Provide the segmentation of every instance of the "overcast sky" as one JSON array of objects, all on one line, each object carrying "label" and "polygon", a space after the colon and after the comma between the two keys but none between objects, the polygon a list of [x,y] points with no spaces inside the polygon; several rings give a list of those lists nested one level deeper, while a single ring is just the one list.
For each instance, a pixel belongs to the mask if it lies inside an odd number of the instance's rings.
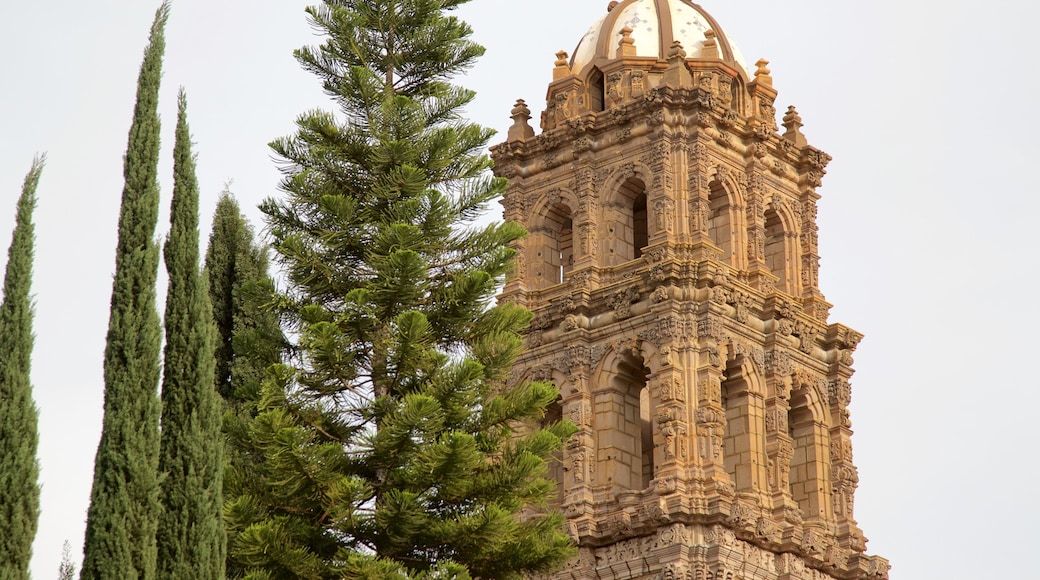
[{"label": "overcast sky", "polygon": [[[1036,414],[1040,398],[1035,337],[1040,318],[1036,300],[1039,116],[1035,110],[1040,76],[1033,69],[1040,46],[1032,3],[1004,0],[970,4],[964,1],[704,0],[703,4],[750,60],[769,59],[780,111],[797,104],[809,142],[835,156],[823,183],[819,214],[822,291],[835,306],[831,318],[864,332],[853,382],[854,451],[861,478],[855,513],[869,540],[868,551],[891,558],[893,580],[1023,578],[1040,541]],[[157,1],[125,0],[10,2],[0,4],[0,246],[5,261],[16,198],[35,152],[49,152],[38,193],[34,386],[41,417],[42,519],[32,562],[35,579],[55,578],[64,539],[78,561],[102,412],[102,356],[111,287],[122,165],[140,60]],[[161,235],[167,230],[176,88],[185,86],[198,160],[204,240],[217,195],[227,183],[258,226],[257,202],[277,193],[278,176],[266,143],[291,132],[296,115],[312,107],[331,108],[315,80],[297,67],[290,51],[315,41],[299,0],[175,0],[168,26],[162,95],[163,138]],[[505,133],[514,99],[523,97],[539,114],[557,49],[571,51],[591,23],[605,11],[607,0],[475,0],[462,12],[488,53],[461,83],[479,92],[470,116]]]}]

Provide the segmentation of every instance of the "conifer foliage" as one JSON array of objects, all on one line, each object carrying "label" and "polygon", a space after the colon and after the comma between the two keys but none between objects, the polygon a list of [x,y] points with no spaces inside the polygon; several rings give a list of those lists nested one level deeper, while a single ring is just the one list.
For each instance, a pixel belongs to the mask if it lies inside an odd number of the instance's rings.
[{"label": "conifer foliage", "polygon": [[162,508],[157,531],[158,577],[223,580],[225,565],[225,538],[222,514],[223,437],[221,431],[221,405],[214,384],[213,340],[215,335],[206,277],[199,271],[199,196],[188,126],[186,98],[183,89],[178,96],[178,112],[174,150],[174,187],[171,208],[171,229],[164,248],[164,259],[169,277],[165,316],[165,347],[163,360],[161,437],[159,471],[162,476],[160,499]]},{"label": "conifer foliage", "polygon": [[119,216],[116,261],[104,358],[105,397],[101,437],[96,454],[90,505],[88,509],[81,579],[133,578],[150,580],[155,577],[158,508],[158,475],[160,403],[157,394],[160,372],[161,327],[156,307],[156,284],[159,250],[154,238],[159,202],[157,174],[160,128],[157,109],[164,47],[164,30],[170,7],[164,2],[156,12],[138,78],[137,95],[124,163],[124,185]]},{"label": "conifer foliage", "polygon": [[544,478],[546,462],[575,428],[566,422],[534,427],[558,393],[549,383],[510,383],[509,374],[531,314],[511,304],[491,306],[496,288],[511,267],[510,243],[525,234],[517,224],[475,225],[474,221],[505,188],[505,181],[489,176],[490,160],[481,153],[492,132],[464,120],[460,112],[474,94],[448,82],[471,66],[484,49],[469,40],[470,27],[447,13],[466,0],[328,0],[308,10],[314,25],[328,36],[323,46],[298,50],[297,59],[319,77],[343,115],[312,111],[298,118],[298,133],[272,144],[284,161],[283,199],[264,203],[276,255],[287,275],[287,289],[280,301],[297,337],[291,365],[274,366],[265,384],[260,412],[249,426],[248,437],[259,458],[258,473],[228,509],[228,526],[238,535],[229,550],[253,578],[510,578],[551,568],[573,552],[558,514],[521,520],[517,514],[527,504],[544,504],[556,486]]},{"label": "conifer foliage", "polygon": [[277,313],[270,307],[275,295],[274,283],[268,272],[269,266],[266,246],[256,243],[254,232],[230,192],[225,191],[217,202],[205,261],[214,318],[217,327],[215,384],[218,391],[234,412],[241,410],[251,416],[258,402],[262,377],[269,366],[281,362],[281,355],[285,342]]},{"label": "conifer foliage", "polygon": [[[223,422],[228,444],[224,480],[225,500],[235,502],[247,481],[263,475],[257,470],[257,452],[249,443],[248,428],[250,420],[255,417],[260,400],[261,382],[267,368],[280,362],[286,342],[280,326],[277,313],[270,307],[275,295],[274,283],[268,273],[267,249],[255,241],[254,233],[233,197],[226,191],[217,203],[206,259],[209,287],[217,329],[216,368],[215,386],[226,402]],[[227,560],[228,577],[239,577],[243,570],[232,557]],[[233,543],[236,536],[230,535],[227,543]]]},{"label": "conifer foliage", "polygon": [[36,203],[36,190],[45,160],[37,156],[25,178],[22,191],[17,203],[16,217],[3,284],[3,300],[0,304],[0,578],[13,580],[28,579],[32,547],[38,524],[40,492],[38,480],[39,470],[36,456],[38,441],[38,413],[33,400],[30,378],[31,357],[34,339],[32,330],[33,308],[30,296],[35,238],[32,216]]}]

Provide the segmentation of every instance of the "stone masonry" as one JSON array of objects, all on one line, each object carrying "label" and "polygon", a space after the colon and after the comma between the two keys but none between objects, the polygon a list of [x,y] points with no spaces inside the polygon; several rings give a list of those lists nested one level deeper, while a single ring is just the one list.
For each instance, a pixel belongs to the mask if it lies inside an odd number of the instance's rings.
[{"label": "stone masonry", "polygon": [[[764,59],[750,75],[715,20],[687,0],[628,0],[611,4],[608,14],[580,43],[573,60],[559,52],[538,135],[530,125],[531,111],[518,100],[506,142],[492,148],[497,174],[511,180],[503,201],[506,219],[520,222],[531,234],[518,245],[517,268],[500,297],[531,309],[536,315],[513,380],[552,380],[562,393],[550,416],[567,417],[580,428],[553,470],[560,483],[560,505],[581,555],[554,579],[804,580],[888,578],[888,561],[865,553],[866,541],[854,518],[854,493],[860,478],[853,463],[849,412],[853,353],[863,335],[828,319],[830,305],[818,289],[817,190],[831,157],[806,143],[799,114],[790,106],[778,127],[772,79]],[[627,25],[657,15],[657,40],[650,36]],[[704,28],[693,40],[676,32],[682,18]]]}]

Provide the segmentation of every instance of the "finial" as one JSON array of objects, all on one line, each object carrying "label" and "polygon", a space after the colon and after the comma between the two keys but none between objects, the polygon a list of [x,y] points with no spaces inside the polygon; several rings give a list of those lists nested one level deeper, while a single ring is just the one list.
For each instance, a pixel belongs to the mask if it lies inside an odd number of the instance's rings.
[{"label": "finial", "polygon": [[614,9],[615,8],[616,8],[619,3],[617,0],[609,2],[609,3],[607,7],[607,11],[608,13]]},{"label": "finial", "polygon": [[553,72],[553,80],[556,81],[571,75],[571,69],[569,63],[567,52],[562,50],[556,53],[556,57],[555,66]]},{"label": "finial", "polygon": [[626,56],[636,56],[636,49],[634,44],[634,40],[631,36],[633,29],[627,26],[624,26],[619,33],[622,38],[618,41],[619,56],[625,57]]},{"label": "finial", "polygon": [[507,141],[525,140],[534,136],[534,131],[528,122],[531,118],[531,111],[523,99],[517,99],[510,116],[514,120],[513,125],[509,128],[507,136]]},{"label": "finial", "polygon": [[763,59],[759,59],[756,63],[756,70],[754,74],[755,82],[759,83],[766,86],[772,86],[772,79],[770,75],[771,71],[767,66],[770,61]]},{"label": "finial", "polygon": [[686,53],[683,49],[682,44],[677,40],[672,42],[667,52],[667,56],[668,66],[663,75],[663,80],[665,85],[678,88],[690,88],[693,84],[693,77],[686,63]]},{"label": "finial", "polygon": [[803,125],[801,117],[797,112],[794,105],[788,107],[787,111],[783,118],[783,126],[787,129],[783,136],[794,144],[800,147],[807,145],[807,140],[800,130]]},{"label": "finial", "polygon": [[686,59],[687,54],[683,48],[681,42],[677,40],[674,40],[669,48],[667,56],[667,60],[671,61],[675,59]]},{"label": "finial", "polygon": [[705,40],[703,43],[700,58],[711,59],[716,59],[720,58],[716,37],[715,30],[709,29],[704,32]]}]

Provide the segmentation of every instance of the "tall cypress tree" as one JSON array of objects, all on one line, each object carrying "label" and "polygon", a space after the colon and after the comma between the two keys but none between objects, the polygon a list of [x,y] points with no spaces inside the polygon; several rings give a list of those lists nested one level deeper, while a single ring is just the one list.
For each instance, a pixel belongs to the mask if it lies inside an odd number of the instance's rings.
[{"label": "tall cypress tree", "polygon": [[35,193],[44,164],[44,157],[37,157],[25,178],[22,191],[17,203],[16,217],[3,285],[3,300],[0,306],[0,578],[13,580],[28,579],[32,547],[38,525],[40,490],[38,481],[39,469],[36,455],[38,442],[38,413],[33,401],[30,374],[31,357],[34,339],[32,329],[33,307],[30,295],[35,240],[32,216],[36,203]]},{"label": "tall cypress tree", "polygon": [[187,120],[186,97],[182,89],[178,96],[178,112],[174,151],[174,187],[171,205],[171,229],[164,248],[164,258],[169,278],[165,316],[165,343],[162,388],[162,427],[159,468],[162,478],[160,499],[162,506],[157,533],[158,578],[222,579],[224,575],[225,539],[222,512],[223,443],[219,398],[214,387],[214,327],[206,279],[199,269],[198,188]]},{"label": "tall cypress tree", "polygon": [[484,50],[469,40],[470,27],[445,13],[466,0],[330,0],[308,11],[315,26],[328,36],[323,46],[298,50],[296,58],[319,78],[344,115],[314,112],[299,117],[297,133],[272,145],[285,162],[284,199],[264,203],[277,257],[289,277],[281,303],[297,338],[292,364],[276,366],[265,384],[261,410],[248,429],[252,444],[263,458],[247,489],[227,511],[229,529],[237,531],[232,556],[259,578],[515,577],[551,568],[572,552],[559,514],[521,519],[517,514],[527,504],[545,504],[556,485],[545,479],[546,462],[575,428],[567,422],[535,427],[558,392],[547,383],[514,384],[507,379],[531,314],[513,305],[488,306],[512,262],[509,245],[525,233],[514,223],[476,227],[473,222],[505,188],[506,182],[489,176],[490,160],[482,152],[492,132],[463,120],[461,110],[474,94],[447,82],[470,66]]},{"label": "tall cypress tree", "polygon": [[[218,329],[215,384],[226,403],[223,423],[227,438],[225,484],[225,500],[233,503],[240,496],[246,482],[262,475],[257,469],[257,451],[251,447],[248,435],[249,421],[255,416],[260,400],[260,385],[268,367],[280,362],[285,344],[277,313],[270,307],[275,295],[274,283],[268,272],[267,248],[256,242],[253,231],[230,192],[224,191],[216,206],[206,259],[206,268],[215,321]],[[230,556],[227,561],[228,577],[240,577],[245,571]],[[228,539],[229,545],[236,540],[232,529]]]},{"label": "tall cypress tree", "polygon": [[169,13],[169,4],[164,2],[156,12],[138,78],[137,95],[124,163],[124,185],[119,218],[115,270],[104,359],[105,396],[101,438],[96,455],[90,505],[88,510],[81,578],[104,580],[116,578],[151,579],[155,577],[156,549],[155,537],[158,518],[159,395],[161,327],[156,307],[156,279],[160,251],[153,237],[158,219],[159,191],[157,177],[160,130],[157,108],[164,46],[164,29]]},{"label": "tall cypress tree", "polygon": [[230,192],[226,191],[219,198],[214,215],[205,264],[214,318],[217,327],[215,383],[218,391],[233,410],[254,410],[259,398],[261,379],[269,366],[280,362],[285,342],[277,312],[270,306],[274,299],[274,283],[268,272],[267,247],[256,242],[254,232]]}]

